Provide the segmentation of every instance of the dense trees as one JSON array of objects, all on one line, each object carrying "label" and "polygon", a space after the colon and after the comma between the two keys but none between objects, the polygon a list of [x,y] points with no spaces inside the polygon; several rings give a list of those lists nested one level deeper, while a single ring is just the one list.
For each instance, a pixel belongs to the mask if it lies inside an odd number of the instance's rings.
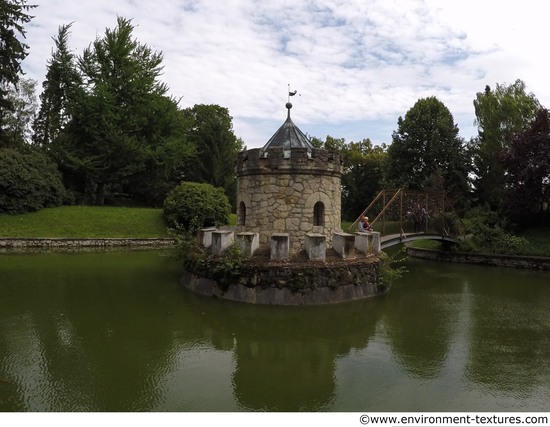
[{"label": "dense trees", "polygon": [[502,166],[504,173],[504,196],[502,206],[506,214],[514,221],[528,227],[534,217],[538,217],[538,222],[541,227],[550,202],[550,123],[549,112],[544,109],[540,109],[528,129],[511,136],[506,148],[499,155],[498,160]]},{"label": "dense trees", "polygon": [[498,208],[503,192],[503,170],[497,158],[499,152],[508,147],[510,137],[515,134],[521,132],[528,127],[540,108],[540,103],[532,93],[526,93],[526,86],[524,82],[518,79],[513,85],[497,84],[494,91],[487,85],[484,92],[477,93],[474,103],[477,124],[480,135],[471,142],[475,177],[474,184],[474,193],[479,204],[486,202],[494,209]]},{"label": "dense trees", "polygon": [[234,159],[236,154],[243,149],[243,142],[234,135],[232,128],[232,118],[226,108],[215,105],[200,105],[183,110],[184,116],[191,121],[187,134],[187,139],[195,145],[196,155],[191,161],[193,167],[187,167],[184,173],[186,180],[210,184],[216,187],[223,187],[234,209],[236,204],[236,177],[234,171]]},{"label": "dense trees", "polygon": [[[96,204],[103,204],[108,190],[134,194],[151,205],[160,206],[169,192],[182,180],[208,184],[223,189],[234,209],[236,200],[235,154],[244,148],[243,141],[235,136],[229,111],[220,105],[199,105],[181,110],[177,101],[167,95],[168,88],[160,80],[163,56],[133,38],[133,26],[130,20],[118,17],[115,29],[108,29],[77,57],[68,46],[71,24],[60,27],[40,95],[40,111],[35,118],[34,82],[22,78],[21,62],[27,54],[24,25],[32,19],[26,0],[0,1],[0,156],[8,173],[3,173],[4,187],[19,188],[9,180],[18,176],[21,185],[27,176],[37,178],[36,168],[44,170],[44,179],[51,179],[51,186],[36,183],[41,194],[52,193],[36,205],[22,203],[23,208],[3,208],[14,212],[59,203],[62,197],[70,199],[59,187],[59,175],[55,170],[55,162],[63,174],[64,185],[78,195],[76,202],[88,201],[82,194],[94,194]],[[355,143],[328,136],[325,142],[313,137],[313,145],[340,152],[344,163],[342,182],[342,214],[345,219],[354,219],[383,188],[427,189],[432,188],[444,189],[460,205],[472,195],[468,179],[474,178],[473,201],[479,205],[488,202],[494,210],[502,206],[510,217],[515,213],[530,215],[545,210],[549,200],[547,187],[550,177],[547,173],[548,119],[534,95],[526,92],[525,84],[518,79],[513,85],[501,84],[477,94],[474,104],[479,135],[466,146],[458,135],[458,127],[446,106],[435,97],[420,99],[400,118],[390,146],[374,146],[368,138]],[[18,190],[22,198],[40,198]],[[30,167],[15,171],[22,161]]]},{"label": "dense trees", "polygon": [[[20,61],[25,55],[25,44],[16,45],[13,52],[7,50],[13,31],[6,33],[10,24],[24,36],[22,24],[31,18],[22,12],[29,9],[22,0],[1,4],[3,57],[14,52],[12,62],[4,61],[1,76],[2,102],[11,108],[2,110],[2,135],[0,147],[13,147],[26,151],[32,138],[36,153],[41,150],[57,163],[63,174],[64,182],[77,202],[89,202],[93,191],[96,204],[104,204],[106,190],[129,192],[155,206],[161,206],[169,191],[183,179],[210,183],[225,190],[234,202],[236,194],[236,181],[233,168],[233,157],[243,146],[242,141],[234,136],[228,110],[216,105],[198,105],[183,111],[176,100],[167,96],[167,86],[158,80],[162,70],[162,54],[155,52],[132,37],[133,26],[130,20],[118,18],[115,30],[107,29],[103,37],[99,37],[78,57],[69,48],[70,24],[59,27],[40,98],[40,111],[35,117],[34,83],[20,79]],[[34,116],[31,136],[29,123]]]},{"label": "dense trees", "polygon": [[458,128],[454,121],[453,116],[444,104],[435,97],[418,100],[413,107],[406,113],[405,118],[399,117],[398,122],[398,129],[393,133],[392,142],[388,149],[387,156],[387,173],[386,178],[388,185],[396,188],[421,189],[428,187],[434,174],[441,174],[446,190],[456,196],[461,195],[468,191],[468,162],[465,146],[462,140],[458,135]]},{"label": "dense trees", "polygon": [[340,139],[327,136],[324,146],[325,149],[340,153],[344,164],[344,170],[342,178],[342,218],[348,220],[355,220],[360,213],[361,213],[383,188],[383,168],[385,156],[385,145],[381,146],[375,146],[368,138],[356,143],[354,142],[346,143],[342,137]]},{"label": "dense trees", "polygon": [[14,107],[12,98],[9,96],[10,92],[10,88],[16,87],[22,74],[21,62],[27,55],[28,46],[20,40],[25,37],[24,24],[30,22],[33,17],[27,13],[36,6],[26,4],[26,0],[2,0],[0,3],[0,147],[4,147],[9,145],[5,140],[10,137],[6,132],[5,121],[8,113],[12,111]]},{"label": "dense trees", "polygon": [[6,99],[11,104],[11,108],[3,114],[3,138],[0,143],[0,147],[9,148],[19,148],[30,142],[32,138],[32,125],[37,107],[35,95],[35,90],[36,82],[30,79],[21,78],[16,86],[8,87],[6,91]]},{"label": "dense trees", "polygon": [[83,84],[71,92],[67,110],[71,118],[65,128],[65,133],[54,142],[54,148],[66,166],[96,185],[96,204],[103,204],[107,185],[119,183],[148,168],[163,169],[167,172],[191,153],[191,147],[185,139],[186,122],[181,114],[176,114],[178,107],[175,101],[166,97],[167,86],[157,80],[161,72],[162,55],[132,39],[133,26],[129,20],[118,18],[117,27],[113,30],[107,29],[103,38],[96,39],[78,59],[78,68]]}]

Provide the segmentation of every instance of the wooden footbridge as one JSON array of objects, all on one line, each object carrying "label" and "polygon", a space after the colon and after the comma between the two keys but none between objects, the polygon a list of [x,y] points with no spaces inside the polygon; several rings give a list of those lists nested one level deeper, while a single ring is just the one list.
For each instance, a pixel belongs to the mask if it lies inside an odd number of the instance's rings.
[{"label": "wooden footbridge", "polygon": [[465,227],[452,205],[443,192],[432,192],[395,189],[393,190],[382,190],[349,228],[347,232],[353,232],[362,215],[370,217],[369,223],[373,226],[375,230],[381,233],[381,248],[385,248],[390,246],[414,241],[420,239],[427,239],[456,244],[465,233]]},{"label": "wooden footbridge", "polygon": [[457,240],[450,236],[435,234],[415,233],[410,234],[396,234],[384,236],[381,237],[381,249],[391,246],[405,243],[410,242],[421,239],[434,240],[442,242],[447,242],[453,244],[458,244]]}]

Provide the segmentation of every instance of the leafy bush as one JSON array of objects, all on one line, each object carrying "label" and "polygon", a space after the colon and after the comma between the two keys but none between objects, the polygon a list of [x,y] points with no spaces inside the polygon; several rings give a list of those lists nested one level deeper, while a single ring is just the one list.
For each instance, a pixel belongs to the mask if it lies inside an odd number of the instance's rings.
[{"label": "leafy bush", "polygon": [[23,152],[12,149],[0,149],[0,213],[19,214],[37,211],[47,207],[55,207],[61,205],[66,194],[61,175],[55,164],[51,163],[45,155],[35,150],[30,150]]},{"label": "leafy bush", "polygon": [[520,254],[526,252],[529,242],[524,238],[511,235],[498,228],[492,228],[483,227],[479,232],[474,235],[474,240],[476,244],[482,248],[487,250],[492,253],[509,254]]},{"label": "leafy bush", "polygon": [[[453,236],[457,236],[465,233],[466,231],[464,227],[465,226],[456,213],[452,212],[447,212],[443,214],[443,219],[445,226],[445,230],[449,232],[449,234]],[[440,221],[436,221],[436,225],[437,223]]]},{"label": "leafy bush", "polygon": [[464,242],[461,246],[460,250],[497,254],[516,255],[527,254],[529,250],[529,243],[527,239],[509,234],[499,227],[488,227],[482,224],[478,224],[475,231],[472,239]]},{"label": "leafy bush", "polygon": [[164,215],[169,226],[173,228],[187,230],[192,232],[204,227],[226,225],[229,221],[229,216],[231,212],[231,207],[227,197],[222,188],[216,188],[209,184],[205,184],[190,182],[183,182],[169,193],[164,203]]},{"label": "leafy bush", "polygon": [[478,206],[474,208],[467,212],[465,216],[464,221],[469,231],[477,230],[480,225],[481,224],[492,228],[497,227],[506,228],[506,223],[504,217],[500,216],[498,212],[491,210],[491,209],[488,203],[483,206]]},{"label": "leafy bush", "polygon": [[387,288],[391,287],[393,283],[402,277],[407,271],[405,266],[392,267],[392,264],[398,263],[400,261],[397,257],[399,253],[396,253],[391,256],[386,254],[382,254],[381,258],[383,262],[382,262],[379,273],[379,284]]}]

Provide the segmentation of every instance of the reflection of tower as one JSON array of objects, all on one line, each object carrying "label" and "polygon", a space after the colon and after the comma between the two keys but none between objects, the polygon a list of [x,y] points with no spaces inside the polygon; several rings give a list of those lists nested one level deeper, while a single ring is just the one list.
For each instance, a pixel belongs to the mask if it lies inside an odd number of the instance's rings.
[{"label": "reflection of tower", "polygon": [[338,357],[347,354],[353,348],[365,348],[369,340],[374,334],[379,315],[378,309],[380,306],[376,300],[366,300],[347,305],[302,308],[298,310],[286,307],[250,307],[239,312],[240,316],[235,321],[239,326],[232,325],[232,330],[239,330],[235,352],[236,367],[233,376],[234,393],[239,403],[249,410],[292,411],[313,411],[326,409],[335,394],[337,384],[335,382],[335,362]]},{"label": "reflection of tower", "polygon": [[239,402],[247,408],[258,410],[293,411],[311,411],[318,410],[329,403],[335,392],[334,373],[334,360],[336,355],[330,343],[324,340],[317,341],[293,339],[289,337],[272,337],[240,343],[237,347],[237,366],[233,375],[234,393]]},{"label": "reflection of tower", "polygon": [[236,171],[238,183],[237,211],[237,232],[259,232],[260,245],[265,247],[273,233],[288,233],[290,237],[290,253],[300,252],[303,248],[306,233],[317,233],[325,235],[327,242],[331,242],[333,231],[340,231],[341,211],[341,188],[342,162],[339,154],[320,149],[314,148],[308,139],[289,117],[292,105],[289,101],[286,105],[288,112],[287,119],[262,149],[253,149],[241,152],[236,157]]}]

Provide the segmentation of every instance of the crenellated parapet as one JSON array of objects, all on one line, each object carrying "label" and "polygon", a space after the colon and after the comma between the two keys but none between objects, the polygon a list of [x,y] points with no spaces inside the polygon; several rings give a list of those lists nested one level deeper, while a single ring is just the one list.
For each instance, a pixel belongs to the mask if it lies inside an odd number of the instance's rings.
[{"label": "crenellated parapet", "polygon": [[310,150],[306,148],[300,147],[285,149],[282,147],[272,147],[265,151],[262,148],[252,149],[238,153],[236,160],[236,170],[237,176],[241,176],[261,173],[274,174],[288,173],[295,174],[316,174],[334,176],[341,176],[343,169],[342,159],[339,154],[322,149],[314,148]]}]

